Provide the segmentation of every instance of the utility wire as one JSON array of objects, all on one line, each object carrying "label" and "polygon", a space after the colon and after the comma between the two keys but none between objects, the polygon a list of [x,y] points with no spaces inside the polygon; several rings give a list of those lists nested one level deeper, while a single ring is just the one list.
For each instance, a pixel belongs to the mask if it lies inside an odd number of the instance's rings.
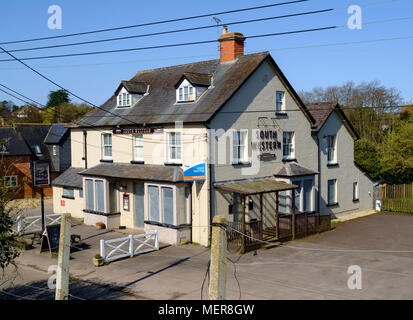
[{"label": "utility wire", "polygon": [[145,37],[155,36],[176,33],[199,30],[224,26],[257,22],[287,18],[299,16],[309,15],[328,12],[335,10],[331,8],[321,10],[304,12],[285,15],[256,19],[237,21],[227,23],[188,28],[165,31],[160,32],[150,33],[128,36],[97,40],[88,41],[55,45],[37,47],[18,49],[13,49],[7,50],[10,52],[20,52],[38,50],[57,48],[89,44],[93,44],[114,41],[124,40]]},{"label": "utility wire", "polygon": [[246,8],[224,11],[192,16],[180,18],[164,20],[159,21],[140,24],[131,25],[112,28],[101,29],[90,31],[74,33],[62,35],[46,37],[42,37],[29,39],[8,41],[6,42],[1,42],[0,45],[19,43],[28,42],[61,38],[83,35],[90,34],[121,30],[133,28],[143,27],[145,26],[156,25],[174,22],[196,19],[213,16],[242,12],[261,9],[273,7],[293,4],[307,2],[310,0],[298,0],[296,1],[292,1],[276,3],[265,5]]},{"label": "utility wire", "polygon": [[[33,60],[49,59],[67,57],[83,56],[103,54],[116,53],[136,51],[149,50],[166,48],[186,46],[205,44],[218,42],[215,38],[214,40],[208,40],[180,43],[168,44],[134,48],[119,49],[99,51],[95,51],[79,53],[75,53],[55,55],[44,56],[30,57],[24,57],[19,59],[20,61]],[[336,26],[327,26],[329,27],[324,27],[291,31],[275,33],[263,34],[243,37],[246,39],[250,39],[268,37],[287,35],[293,34],[313,32],[320,31],[330,30],[336,28]],[[0,62],[8,62],[13,61],[18,58],[12,59],[1,59]],[[4,51],[10,55],[10,54],[0,47]]]},{"label": "utility wire", "polygon": [[6,53],[13,58],[13,59],[22,64],[29,69],[44,79],[48,81],[63,90],[82,101],[99,109],[120,118],[125,120],[134,124],[139,124],[135,122],[116,114],[94,104],[84,99],[70,91],[44,75],[30,66],[28,65],[20,59],[16,57],[3,48],[1,46],[0,49],[1,50]]}]

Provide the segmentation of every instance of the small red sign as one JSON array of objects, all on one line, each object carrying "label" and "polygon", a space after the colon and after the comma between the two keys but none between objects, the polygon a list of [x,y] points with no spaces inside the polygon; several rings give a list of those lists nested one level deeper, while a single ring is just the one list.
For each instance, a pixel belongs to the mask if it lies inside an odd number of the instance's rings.
[{"label": "small red sign", "polygon": [[65,205],[65,200],[61,200],[61,206],[64,207]]}]

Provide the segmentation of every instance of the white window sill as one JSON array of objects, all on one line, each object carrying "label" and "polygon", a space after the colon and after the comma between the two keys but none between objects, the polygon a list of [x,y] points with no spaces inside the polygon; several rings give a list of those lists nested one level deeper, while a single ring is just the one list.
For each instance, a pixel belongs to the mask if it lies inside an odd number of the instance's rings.
[{"label": "white window sill", "polygon": [[285,161],[294,161],[296,160],[295,156],[283,156],[282,160]]},{"label": "white window sill", "polygon": [[337,166],[338,164],[338,162],[334,161],[329,161],[328,163],[327,161],[327,166]]},{"label": "white window sill", "polygon": [[232,163],[234,165],[247,165],[251,164],[251,162],[247,160],[233,160]]}]

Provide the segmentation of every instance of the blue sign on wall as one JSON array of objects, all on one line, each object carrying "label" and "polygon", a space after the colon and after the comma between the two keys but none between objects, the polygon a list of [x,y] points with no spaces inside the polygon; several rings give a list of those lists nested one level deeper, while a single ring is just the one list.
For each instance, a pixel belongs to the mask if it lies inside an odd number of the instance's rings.
[{"label": "blue sign on wall", "polygon": [[206,166],[205,162],[200,164],[194,165],[184,165],[184,181],[188,182],[193,181],[205,181],[206,179]]}]

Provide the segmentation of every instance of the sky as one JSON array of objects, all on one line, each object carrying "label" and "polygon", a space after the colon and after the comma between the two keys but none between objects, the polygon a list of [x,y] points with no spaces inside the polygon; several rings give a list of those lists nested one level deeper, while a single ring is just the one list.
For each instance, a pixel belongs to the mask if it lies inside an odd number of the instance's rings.
[{"label": "sky", "polygon": [[[335,29],[270,37],[247,39],[245,46],[246,54],[265,51],[269,51],[296,91],[342,84],[348,81],[361,82],[379,80],[385,86],[398,88],[406,103],[413,102],[412,72],[413,68],[413,0],[311,0],[305,2],[238,13],[216,15],[224,23],[334,8],[331,12],[229,26],[229,32],[241,32],[246,36],[336,26]],[[237,0],[215,1],[162,0],[142,1],[131,0],[115,1],[89,0],[17,0],[0,2],[0,42],[52,36],[145,23],[257,6],[286,1],[282,0]],[[25,61],[31,66],[64,87],[96,105],[104,103],[115,91],[121,80],[130,80],[138,71],[219,58],[217,43],[97,55]],[[19,58],[60,54],[133,48],[216,39],[223,30],[215,27],[201,30],[70,47],[12,53]],[[0,63],[0,83],[44,105],[50,91],[59,89],[15,61]],[[0,45],[9,50],[125,36],[210,25],[215,23],[210,16],[199,19],[65,38],[24,43]],[[349,29],[347,23],[350,17],[347,9],[352,5],[359,5],[362,11],[362,29]],[[48,29],[49,16],[48,8],[53,5],[61,6],[62,13],[62,29]],[[11,100],[20,106],[21,102],[0,92],[0,100]],[[368,40],[388,39],[403,38],[402,39],[372,42]],[[0,59],[10,58],[4,53],[0,53]],[[73,97],[74,102],[80,101]]]}]

